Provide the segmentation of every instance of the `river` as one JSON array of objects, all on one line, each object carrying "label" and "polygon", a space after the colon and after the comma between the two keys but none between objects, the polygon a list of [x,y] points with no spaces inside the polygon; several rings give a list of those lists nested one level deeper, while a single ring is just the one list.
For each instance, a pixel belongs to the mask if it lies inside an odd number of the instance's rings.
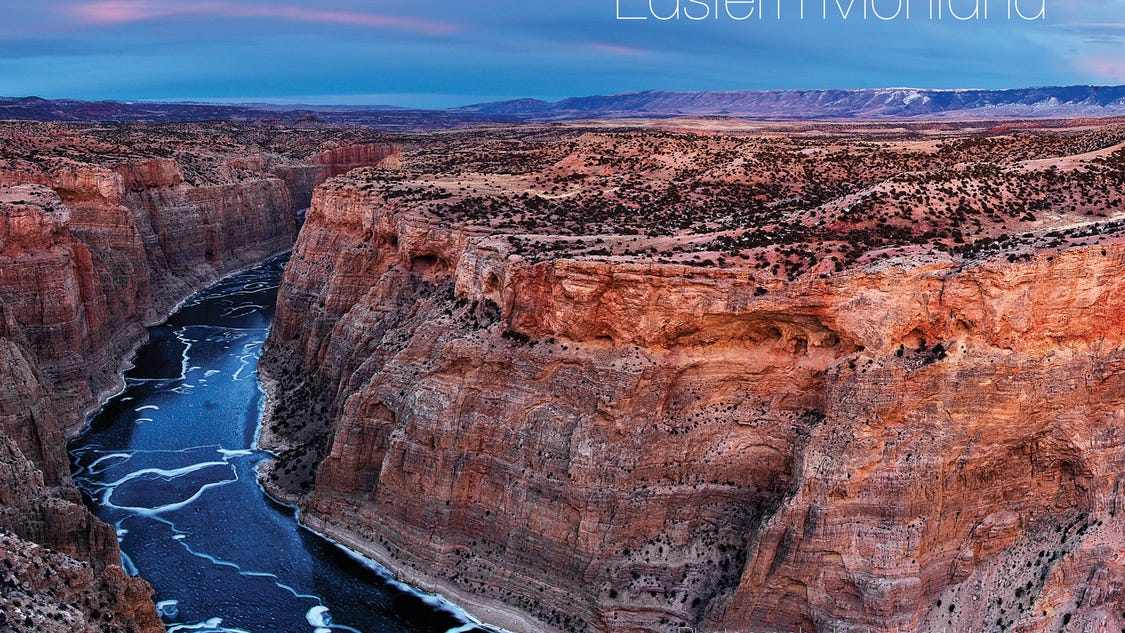
[{"label": "river", "polygon": [[125,570],[143,575],[156,590],[155,600],[170,632],[327,633],[331,631],[410,633],[483,632],[462,611],[437,597],[418,593],[392,579],[387,572],[299,526],[292,509],[268,499],[256,481],[255,467],[269,456],[254,445],[263,399],[257,378],[257,362],[273,316],[275,299],[285,259],[277,258],[226,280],[190,299],[163,325],[150,329],[151,340],[139,351],[122,392],[108,402],[70,446],[74,479],[98,516],[117,528]]}]

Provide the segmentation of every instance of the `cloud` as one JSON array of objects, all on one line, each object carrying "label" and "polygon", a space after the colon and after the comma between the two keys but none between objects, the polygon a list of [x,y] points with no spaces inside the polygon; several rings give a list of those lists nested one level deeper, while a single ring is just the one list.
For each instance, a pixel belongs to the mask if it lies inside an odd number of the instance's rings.
[{"label": "cloud", "polygon": [[106,0],[98,2],[88,2],[69,5],[66,12],[80,19],[96,25],[113,25],[180,16],[193,17],[279,19],[301,22],[324,23],[364,27],[403,30],[432,35],[450,34],[464,30],[461,25],[444,22],[373,13],[309,9],[293,6],[270,6],[221,1],[171,2],[167,0]]},{"label": "cloud", "polygon": [[645,49],[623,45],[599,42],[589,42],[584,44],[586,48],[601,52],[619,55],[643,55],[652,52]]},{"label": "cloud", "polygon": [[1079,67],[1083,70],[1101,78],[1117,82],[1125,81],[1125,60],[1120,58],[1098,57],[1082,59],[1079,63]]},{"label": "cloud", "polygon": [[1112,44],[1125,41],[1125,23],[1073,23],[1055,26],[1057,30],[1079,37],[1083,42],[1093,44]]}]

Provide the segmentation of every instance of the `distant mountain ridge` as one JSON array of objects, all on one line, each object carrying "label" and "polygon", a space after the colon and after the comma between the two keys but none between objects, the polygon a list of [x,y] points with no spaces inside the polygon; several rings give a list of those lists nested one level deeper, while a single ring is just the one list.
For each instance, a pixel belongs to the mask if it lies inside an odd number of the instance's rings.
[{"label": "distant mountain ridge", "polygon": [[596,118],[611,119],[640,117],[715,116],[776,120],[828,119],[832,120],[893,119],[1096,117],[1125,115],[1125,86],[1099,86],[1087,85],[996,90],[940,90],[912,88],[696,92],[650,91],[570,98],[555,102],[526,98],[440,110],[409,109],[386,106],[342,106],[129,102],[110,101],[48,100],[36,97],[0,98],[0,119],[48,121],[164,122],[214,120],[321,121],[331,123],[368,126],[391,130],[442,129],[487,123],[564,121]]},{"label": "distant mountain ridge", "polygon": [[905,88],[839,90],[731,91],[692,92],[650,91],[564,99],[554,103],[526,99],[468,106],[459,111],[485,114],[514,115],[541,120],[561,120],[595,117],[674,116],[720,115],[745,118],[798,119],[820,118],[841,119],[946,117],[953,115],[992,117],[1107,116],[1125,114],[1125,86],[1070,86],[998,90],[936,90]]}]

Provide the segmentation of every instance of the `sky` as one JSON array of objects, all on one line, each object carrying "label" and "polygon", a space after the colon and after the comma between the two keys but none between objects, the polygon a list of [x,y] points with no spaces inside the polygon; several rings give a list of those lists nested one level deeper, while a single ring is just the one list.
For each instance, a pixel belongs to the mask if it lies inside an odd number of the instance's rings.
[{"label": "sky", "polygon": [[[908,87],[931,88],[998,88],[1052,85],[1125,83],[1125,0],[1018,0],[1017,8],[1036,20],[1008,17],[1009,0],[743,0],[728,6],[717,0],[233,0],[0,0],[0,95],[55,98],[397,105],[411,107],[448,107],[501,99],[531,97],[547,99],[654,89],[705,90]],[[988,19],[957,20],[950,13],[971,17],[974,4],[989,7]],[[941,19],[930,12],[940,4]]]}]

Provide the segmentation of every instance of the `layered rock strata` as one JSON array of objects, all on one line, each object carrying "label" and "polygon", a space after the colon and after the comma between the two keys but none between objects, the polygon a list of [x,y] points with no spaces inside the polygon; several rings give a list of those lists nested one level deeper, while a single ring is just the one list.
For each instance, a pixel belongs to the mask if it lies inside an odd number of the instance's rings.
[{"label": "layered rock strata", "polygon": [[[999,137],[982,163],[924,173],[925,162],[944,160],[941,148],[910,141],[881,155],[910,174],[874,183],[841,184],[837,195],[803,186],[798,168],[784,182],[809,198],[782,218],[766,207],[722,234],[708,232],[725,220],[719,213],[698,229],[714,170],[744,159],[729,148],[737,142],[645,133],[496,149],[495,138],[471,141],[483,154],[448,171],[434,170],[432,147],[407,150],[400,169],[357,172],[319,188],[282,285],[264,364],[271,405],[261,441],[280,452],[263,476],[271,493],[299,505],[308,525],[379,559],[408,580],[456,598],[486,619],[517,631],[1117,631],[1125,624],[1125,560],[1119,490],[1125,476],[1125,242],[1115,217],[1124,184],[1119,130],[1097,129],[1091,136]],[[1017,183],[1043,200],[1070,200],[1047,218],[999,218],[1007,203],[977,207],[988,192],[951,189],[963,199],[957,223],[945,223],[952,206],[914,225],[887,223],[888,192],[951,191],[943,182]],[[701,204],[670,220],[662,208],[633,207],[623,188],[605,194],[616,163],[603,159],[616,152],[622,164],[640,147],[658,166],[640,176],[669,179],[676,191],[662,199],[672,209],[691,196]],[[577,234],[557,200],[594,191],[620,204],[618,225],[637,232]],[[872,149],[848,135],[792,143],[792,158],[765,139],[779,164]],[[848,255],[802,266],[784,264],[798,245]],[[705,149],[726,142],[724,155],[710,168]],[[572,153],[584,144],[601,147],[597,161]],[[955,152],[978,151],[954,138],[942,141]],[[1073,196],[1072,192],[1105,186],[1102,196]],[[445,148],[468,155],[462,136]],[[1083,158],[1059,151],[1075,142]]]},{"label": "layered rock strata", "polygon": [[273,168],[273,173],[285,181],[295,207],[302,209],[309,208],[314,187],[330,178],[344,174],[356,168],[377,165],[397,155],[400,149],[392,143],[367,143],[361,144],[335,145],[307,158],[309,165],[279,165]]},{"label": "layered rock strata", "polygon": [[[291,247],[295,232],[294,194],[308,198],[314,185],[330,175],[319,153],[307,160],[273,153],[253,143],[202,150],[181,145],[206,129],[93,129],[11,124],[0,131],[5,139],[0,172],[0,556],[0,629],[22,631],[163,631],[147,583],[122,572],[115,531],[88,512],[71,480],[65,441],[82,426],[89,412],[120,385],[120,369],[147,336],[145,327],[164,319],[179,302],[223,276]],[[273,167],[311,174],[302,182],[288,183],[275,175]],[[147,147],[123,142],[119,134],[143,134]],[[378,154],[358,149],[354,160]]]}]

